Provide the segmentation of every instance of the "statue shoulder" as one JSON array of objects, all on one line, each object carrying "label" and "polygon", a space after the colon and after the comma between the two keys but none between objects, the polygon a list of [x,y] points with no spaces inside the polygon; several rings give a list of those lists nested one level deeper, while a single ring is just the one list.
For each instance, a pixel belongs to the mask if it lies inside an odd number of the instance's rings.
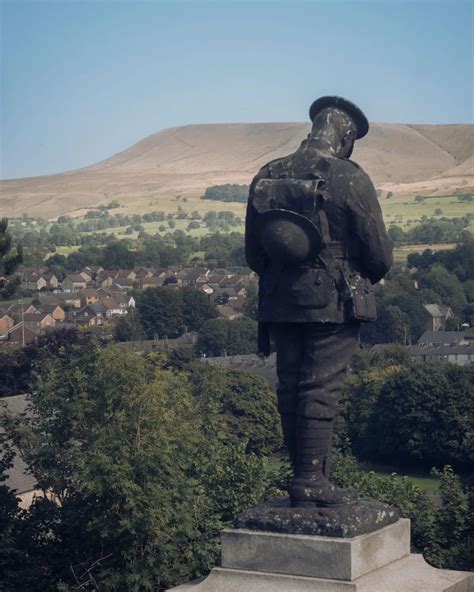
[{"label": "statue shoulder", "polygon": [[370,177],[358,163],[352,160],[344,158],[337,158],[339,169],[346,177],[357,182],[362,183],[366,183],[371,184]]},{"label": "statue shoulder", "polygon": [[337,158],[337,159],[341,164],[348,172],[355,173],[364,172],[363,168],[356,162],[348,158]]},{"label": "statue shoulder", "polygon": [[272,168],[279,165],[285,158],[279,158],[271,161],[265,164],[258,172],[254,177],[251,183],[250,188],[251,192],[253,188],[259,180],[272,178]]}]

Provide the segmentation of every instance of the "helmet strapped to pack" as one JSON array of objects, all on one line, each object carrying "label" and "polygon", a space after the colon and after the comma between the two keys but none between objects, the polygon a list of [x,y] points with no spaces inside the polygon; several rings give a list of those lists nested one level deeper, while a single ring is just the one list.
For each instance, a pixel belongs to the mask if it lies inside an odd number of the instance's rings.
[{"label": "helmet strapped to pack", "polygon": [[326,219],[326,228],[322,228],[318,216],[316,220],[313,215],[321,209],[321,203],[330,198],[324,189],[325,183],[321,176],[306,180],[294,179],[261,179],[255,186],[253,198],[253,204],[258,214],[256,218],[256,230],[262,245],[269,258],[277,262],[297,265],[316,260],[329,238]]}]

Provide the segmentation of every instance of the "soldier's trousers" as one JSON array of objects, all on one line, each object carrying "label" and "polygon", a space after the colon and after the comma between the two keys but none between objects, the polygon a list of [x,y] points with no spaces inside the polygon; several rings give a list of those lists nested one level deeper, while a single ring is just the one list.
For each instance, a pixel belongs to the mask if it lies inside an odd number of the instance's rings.
[{"label": "soldier's trousers", "polygon": [[358,345],[359,324],[297,323],[273,323],[270,330],[275,342],[277,353],[277,372],[279,383],[277,391],[279,412],[283,414],[288,413],[315,419],[334,419],[348,365]]},{"label": "soldier's trousers", "polygon": [[349,362],[358,345],[359,324],[285,323],[272,323],[269,329],[275,342],[277,353],[277,372],[279,383],[277,390],[278,402],[284,436],[292,464],[304,472],[304,465],[315,466],[315,455],[322,457],[324,474],[329,478],[330,468],[330,445],[337,407]]}]

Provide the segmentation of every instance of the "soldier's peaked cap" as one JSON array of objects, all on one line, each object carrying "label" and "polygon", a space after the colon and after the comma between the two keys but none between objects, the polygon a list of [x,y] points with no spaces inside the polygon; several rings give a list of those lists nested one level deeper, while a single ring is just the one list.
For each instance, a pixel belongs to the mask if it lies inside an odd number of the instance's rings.
[{"label": "soldier's peaked cap", "polygon": [[310,107],[309,114],[311,120],[313,122],[318,113],[327,108],[331,107],[340,109],[346,112],[354,122],[356,126],[357,133],[356,137],[359,139],[365,136],[369,129],[369,123],[366,117],[359,107],[350,101],[342,97],[336,96],[324,96],[315,100]]}]

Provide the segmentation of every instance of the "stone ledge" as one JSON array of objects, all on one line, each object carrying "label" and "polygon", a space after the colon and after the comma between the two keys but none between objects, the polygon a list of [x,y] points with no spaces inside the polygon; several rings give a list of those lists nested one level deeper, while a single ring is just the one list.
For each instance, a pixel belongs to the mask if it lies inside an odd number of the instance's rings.
[{"label": "stone ledge", "polygon": [[351,538],[320,537],[304,535],[294,535],[233,529],[224,530],[221,534],[222,546],[222,567],[241,570],[259,571],[298,576],[308,576],[350,581],[410,554],[410,521],[405,518],[374,532]]},{"label": "stone ledge", "polygon": [[420,555],[410,555],[358,579],[352,582],[260,572],[219,568],[214,568],[206,579],[193,582],[176,587],[167,592],[474,592],[474,574],[463,572],[436,569],[428,565]]}]

